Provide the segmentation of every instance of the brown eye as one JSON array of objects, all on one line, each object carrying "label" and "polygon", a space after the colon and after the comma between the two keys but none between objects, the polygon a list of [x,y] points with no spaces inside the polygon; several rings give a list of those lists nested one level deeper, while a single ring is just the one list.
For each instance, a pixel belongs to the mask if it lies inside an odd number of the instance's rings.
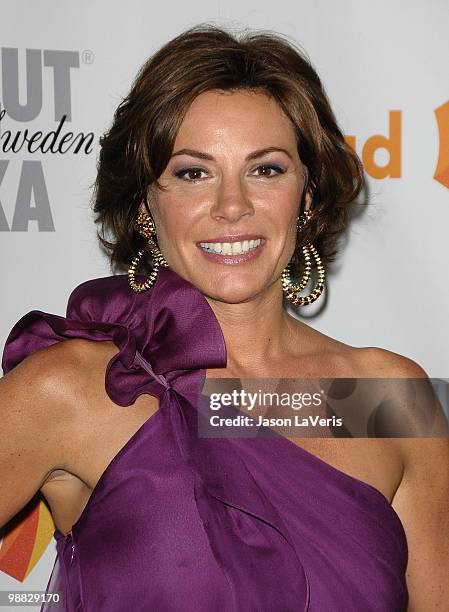
[{"label": "brown eye", "polygon": [[175,175],[179,178],[181,178],[190,182],[201,179],[202,178],[200,175],[205,172],[202,168],[191,167],[193,168],[187,168],[175,173]]},{"label": "brown eye", "polygon": [[258,175],[268,178],[275,176],[284,172],[280,167],[272,165],[261,165],[256,168],[256,171],[263,171]]}]

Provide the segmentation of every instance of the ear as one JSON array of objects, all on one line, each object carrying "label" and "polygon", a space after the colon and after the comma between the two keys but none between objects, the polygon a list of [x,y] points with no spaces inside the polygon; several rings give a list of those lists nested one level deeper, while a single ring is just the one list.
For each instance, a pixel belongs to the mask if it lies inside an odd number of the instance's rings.
[{"label": "ear", "polygon": [[310,210],[312,199],[312,195],[310,187],[309,178],[309,173],[308,168],[304,165],[302,165],[303,180],[304,182],[303,192],[301,198],[301,206],[304,205],[304,211]]},{"label": "ear", "polygon": [[146,197],[146,203],[143,199],[139,206],[139,212],[144,212],[142,213],[149,214],[153,218],[153,212],[155,203],[154,200],[154,191],[150,185],[147,190]]},{"label": "ear", "polygon": [[304,204],[305,202],[304,210],[308,211],[311,205],[312,197],[312,196],[309,190],[307,190],[307,191],[304,198]]}]

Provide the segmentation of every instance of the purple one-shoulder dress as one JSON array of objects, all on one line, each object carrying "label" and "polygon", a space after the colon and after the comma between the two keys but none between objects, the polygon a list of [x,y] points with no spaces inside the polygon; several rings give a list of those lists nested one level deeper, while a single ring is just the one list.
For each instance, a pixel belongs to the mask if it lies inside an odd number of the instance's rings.
[{"label": "purple one-shoulder dress", "polygon": [[405,578],[407,543],[401,521],[380,490],[338,470],[284,437],[232,438],[206,438],[198,436],[196,412],[206,369],[226,367],[226,348],[221,328],[203,294],[169,268],[161,268],[153,288],[139,295],[131,292],[124,274],[84,282],[71,293],[65,318],[39,311],[29,312],[16,323],[7,340],[2,362],[5,374],[33,351],[72,338],[114,342],[120,351],[110,360],[105,373],[105,389],[118,406],[129,406],[144,392],[159,398],[159,410],[145,422],[114,457],[98,481],[83,512],[67,536],[56,530],[57,557],[46,591],[62,590],[65,604],[41,609],[74,612],[293,612],[398,612],[405,609],[407,598]]}]

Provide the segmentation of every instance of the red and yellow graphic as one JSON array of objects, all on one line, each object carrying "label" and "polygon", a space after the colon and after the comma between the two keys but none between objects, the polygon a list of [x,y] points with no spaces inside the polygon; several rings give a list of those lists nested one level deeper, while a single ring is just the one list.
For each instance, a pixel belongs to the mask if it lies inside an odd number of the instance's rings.
[{"label": "red and yellow graphic", "polygon": [[35,566],[45,551],[53,536],[54,530],[54,524],[50,513],[44,502],[40,501],[26,518],[5,534],[1,543],[0,552],[0,570],[19,581],[23,582]]}]

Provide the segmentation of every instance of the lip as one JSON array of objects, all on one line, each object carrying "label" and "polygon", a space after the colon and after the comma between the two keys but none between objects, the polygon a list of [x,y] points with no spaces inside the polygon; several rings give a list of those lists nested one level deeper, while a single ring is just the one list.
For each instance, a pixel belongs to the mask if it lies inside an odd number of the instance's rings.
[{"label": "lip", "polygon": [[265,240],[265,237],[263,235],[247,234],[243,234],[241,235],[228,235],[211,238],[199,240],[195,243],[198,245],[201,243],[212,242],[221,242],[225,243],[226,242],[230,243],[239,241],[241,242],[245,240],[254,240],[259,239]]},{"label": "lip", "polygon": [[[197,245],[202,254],[207,260],[224,265],[237,265],[258,258],[262,252],[266,243],[265,239],[261,238],[261,244],[257,247],[247,252],[233,255],[224,255],[216,253],[208,252],[201,248],[199,242]],[[225,240],[216,240],[202,241],[200,242],[225,242]],[[226,240],[227,242],[231,242],[231,240]],[[253,237],[248,239],[254,239]],[[238,240],[233,240],[234,242]]]}]

